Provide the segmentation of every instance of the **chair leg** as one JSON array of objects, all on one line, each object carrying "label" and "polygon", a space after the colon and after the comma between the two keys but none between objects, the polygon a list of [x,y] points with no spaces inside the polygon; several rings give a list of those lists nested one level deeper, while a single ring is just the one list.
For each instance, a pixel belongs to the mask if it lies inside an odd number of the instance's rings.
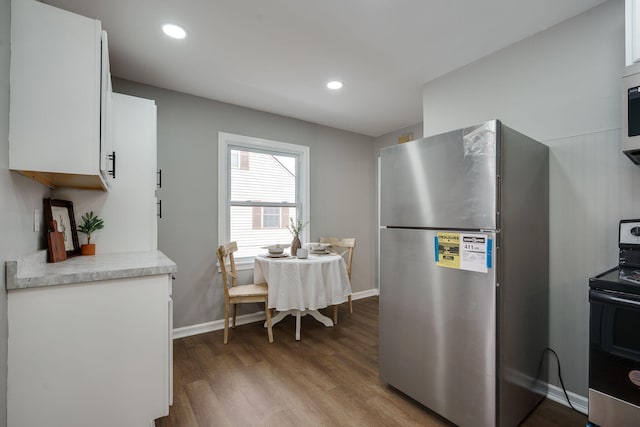
[{"label": "chair leg", "polygon": [[336,303],[333,308],[333,320],[334,324],[337,324],[338,322],[338,306]]},{"label": "chair leg", "polygon": [[233,311],[233,319],[232,328],[234,328],[235,330],[236,324],[236,314],[237,304],[234,304],[232,309]]},{"label": "chair leg", "polygon": [[349,294],[348,299],[350,314],[354,313],[353,312],[352,297],[351,295],[350,295]]},{"label": "chair leg", "polygon": [[[227,344],[228,342],[229,319],[229,304],[231,304],[227,301],[225,301],[225,314],[224,335],[224,344]],[[235,304],[234,307],[235,309]]]},{"label": "chair leg", "polygon": [[265,310],[267,327],[268,333],[268,337],[269,343],[273,343],[273,336],[271,318],[271,311],[268,307],[268,301],[265,301]]}]

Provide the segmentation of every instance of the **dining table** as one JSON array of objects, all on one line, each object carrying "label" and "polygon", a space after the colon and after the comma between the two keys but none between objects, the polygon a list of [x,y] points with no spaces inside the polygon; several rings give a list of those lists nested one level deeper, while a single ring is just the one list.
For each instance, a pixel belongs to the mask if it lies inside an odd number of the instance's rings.
[{"label": "dining table", "polygon": [[255,258],[254,273],[254,283],[261,283],[266,282],[268,286],[268,309],[275,309],[278,313],[272,317],[272,325],[276,324],[289,315],[294,315],[296,319],[296,327],[295,336],[296,340],[300,340],[300,318],[308,314],[328,327],[334,326],[333,320],[318,311],[332,305],[344,303],[352,292],[345,261],[339,254],[328,252],[317,253],[310,252],[307,258],[300,258],[284,255],[272,256],[268,254],[260,255]]}]

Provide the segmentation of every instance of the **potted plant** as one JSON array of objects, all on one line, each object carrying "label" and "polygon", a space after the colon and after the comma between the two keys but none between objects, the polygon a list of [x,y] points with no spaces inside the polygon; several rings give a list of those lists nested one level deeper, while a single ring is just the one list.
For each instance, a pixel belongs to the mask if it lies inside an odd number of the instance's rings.
[{"label": "potted plant", "polygon": [[300,234],[304,228],[310,221],[303,222],[300,218],[294,219],[292,216],[290,219],[290,224],[288,227],[289,230],[294,237],[291,245],[291,249],[290,254],[295,257],[297,253],[297,249],[301,248],[301,242],[299,238]]},{"label": "potted plant", "polygon": [[91,239],[91,235],[95,230],[103,229],[104,225],[104,221],[98,217],[94,215],[93,211],[86,213],[81,217],[83,222],[78,228],[78,231],[87,235],[87,244],[81,245],[81,255],[95,255],[95,244],[91,244],[90,239]]}]

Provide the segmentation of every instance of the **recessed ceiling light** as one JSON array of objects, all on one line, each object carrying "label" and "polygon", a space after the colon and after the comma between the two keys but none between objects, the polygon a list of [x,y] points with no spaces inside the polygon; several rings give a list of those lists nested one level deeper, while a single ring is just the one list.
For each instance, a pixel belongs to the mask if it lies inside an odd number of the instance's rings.
[{"label": "recessed ceiling light", "polygon": [[326,86],[330,89],[335,90],[339,89],[343,87],[343,83],[339,81],[329,81]]},{"label": "recessed ceiling light", "polygon": [[162,28],[163,32],[170,37],[178,39],[181,39],[186,37],[186,31],[181,27],[177,25],[173,24],[165,24]]}]

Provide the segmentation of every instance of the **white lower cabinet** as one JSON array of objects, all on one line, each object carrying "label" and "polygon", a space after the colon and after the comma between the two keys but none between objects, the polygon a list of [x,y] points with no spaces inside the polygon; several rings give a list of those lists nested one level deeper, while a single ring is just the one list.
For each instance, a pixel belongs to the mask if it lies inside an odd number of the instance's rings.
[{"label": "white lower cabinet", "polygon": [[152,426],[154,419],[167,415],[171,401],[172,377],[171,363],[172,359],[171,326],[172,318],[171,273],[148,276],[12,290],[8,292],[8,336],[7,426],[13,427],[53,426],[68,427],[127,427]]}]

